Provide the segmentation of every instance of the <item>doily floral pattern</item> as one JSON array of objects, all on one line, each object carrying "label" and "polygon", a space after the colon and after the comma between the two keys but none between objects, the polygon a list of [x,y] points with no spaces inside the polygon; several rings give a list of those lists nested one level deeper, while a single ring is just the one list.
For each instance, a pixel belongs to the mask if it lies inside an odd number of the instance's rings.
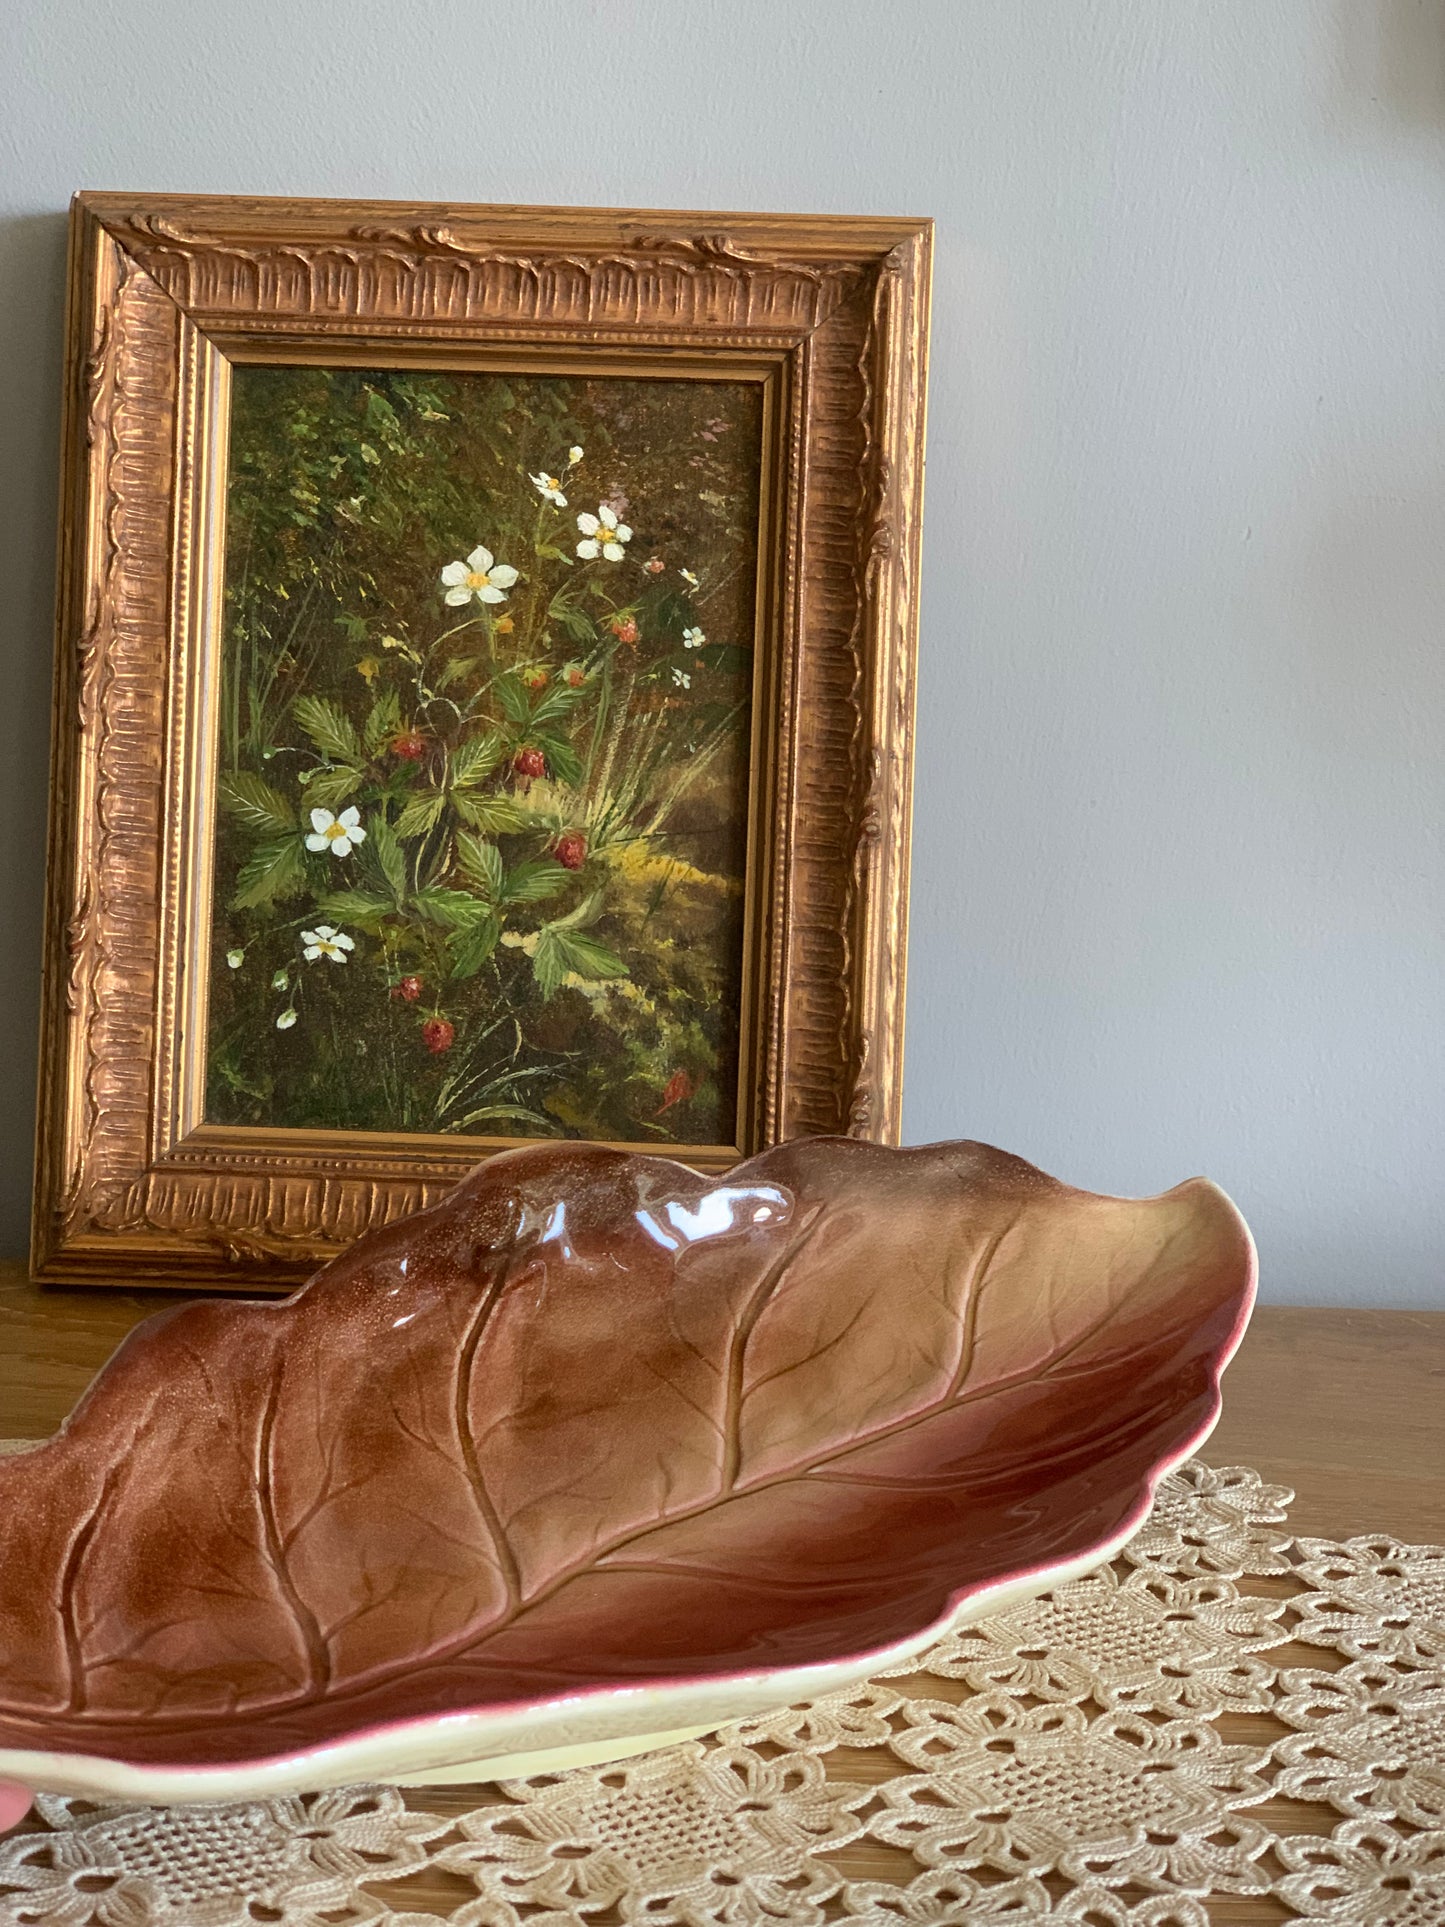
[{"label": "doily floral pattern", "polygon": [[1213,1470],[1194,1462],[1164,1481],[1152,1517],[1121,1559],[1038,1600],[949,1636],[903,1671],[633,1762],[443,1794],[375,1786],[240,1806],[151,1810],[42,1797],[26,1829],[0,1842],[0,1927],[361,1927],[437,1927],[753,1927],[857,1921],[883,1926],[1211,1927],[1213,1902],[1322,1927],[1445,1927],[1445,1551],[1374,1536],[1338,1544],[1288,1535],[1289,1493],[1242,1467]]}]

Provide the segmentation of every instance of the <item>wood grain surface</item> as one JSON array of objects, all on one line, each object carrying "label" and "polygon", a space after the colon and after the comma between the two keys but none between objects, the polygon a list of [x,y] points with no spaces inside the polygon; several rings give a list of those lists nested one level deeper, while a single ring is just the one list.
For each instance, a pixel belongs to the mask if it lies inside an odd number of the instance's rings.
[{"label": "wood grain surface", "polygon": [[[1202,1455],[1212,1464],[1247,1463],[1298,1493],[1290,1518],[1299,1533],[1340,1538],[1379,1530],[1416,1542],[1445,1543],[1445,1313],[1345,1311],[1268,1307],[1260,1309],[1227,1378],[1224,1416]],[[0,1437],[41,1437],[58,1425],[112,1349],[140,1318],[176,1304],[174,1293],[42,1288],[29,1284],[23,1264],[0,1264]],[[470,1893],[446,1873],[430,1873],[374,1890],[391,1905],[447,1915]],[[1270,1899],[1219,1896],[1208,1904],[1217,1927],[1287,1919],[1287,1911]],[[895,1855],[867,1842],[833,1856],[852,1879],[896,1879]],[[421,1810],[459,1813],[488,1799],[486,1788],[420,1790],[407,1801]],[[866,1751],[830,1761],[832,1773],[868,1782],[891,1769]],[[1248,1739],[1243,1718],[1230,1721],[1230,1740]],[[1300,1809],[1280,1821],[1298,1826],[1310,1809]]]}]

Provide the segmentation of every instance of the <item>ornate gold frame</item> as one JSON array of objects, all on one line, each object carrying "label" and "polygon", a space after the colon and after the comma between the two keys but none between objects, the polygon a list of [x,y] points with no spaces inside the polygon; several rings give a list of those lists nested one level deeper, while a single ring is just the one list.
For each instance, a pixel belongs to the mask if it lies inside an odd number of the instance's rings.
[{"label": "ornate gold frame", "polygon": [[200,1123],[197,1075],[205,1009],[198,934],[209,922],[209,812],[229,369],[237,359],[578,368],[762,380],[770,427],[764,477],[740,1144],[678,1147],[688,1161],[715,1169],[787,1136],[836,1131],[896,1142],[898,1127],[931,223],[926,221],[82,194],[72,211],[60,590],[33,1269],[42,1280],[286,1289],[363,1231],[431,1202],[501,1139],[242,1129]]}]

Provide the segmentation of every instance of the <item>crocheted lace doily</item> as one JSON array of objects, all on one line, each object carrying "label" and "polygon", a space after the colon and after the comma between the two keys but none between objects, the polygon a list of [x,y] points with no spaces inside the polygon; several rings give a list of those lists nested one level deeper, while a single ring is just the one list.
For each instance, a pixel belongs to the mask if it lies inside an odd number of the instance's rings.
[{"label": "crocheted lace doily", "polygon": [[1372,1537],[1340,1543],[1292,1537],[1285,1523],[1290,1493],[1246,1469],[1189,1464],[1165,1482],[1149,1522],[1118,1561],[1029,1605],[955,1633],[901,1673],[632,1762],[488,1787],[404,1792],[377,1785],[257,1804],[151,1810],[43,1796],[25,1829],[0,1841],[0,1919],[9,1927],[346,1927],[365,1921],[400,1927],[563,1927],[563,1923],[712,1927],[864,1920],[879,1924],[1068,1922],[1077,1927],[1202,1927],[1251,1917],[1392,1927],[1445,1927],[1445,1550]]}]

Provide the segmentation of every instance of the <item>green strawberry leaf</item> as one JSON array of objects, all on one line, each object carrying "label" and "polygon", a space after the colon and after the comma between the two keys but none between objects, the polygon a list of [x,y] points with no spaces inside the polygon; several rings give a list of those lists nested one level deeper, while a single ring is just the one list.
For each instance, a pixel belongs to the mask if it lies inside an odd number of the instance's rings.
[{"label": "green strawberry leaf", "polygon": [[434,828],[440,817],[446,799],[442,792],[433,790],[419,793],[406,804],[394,826],[397,837],[405,839],[427,833]]},{"label": "green strawberry leaf", "polygon": [[327,894],[319,899],[319,907],[323,913],[337,924],[353,924],[373,934],[377,933],[383,920],[394,913],[396,907],[389,899],[361,890],[346,890]]},{"label": "green strawberry leaf", "polygon": [[304,843],[299,835],[294,835],[281,842],[271,842],[261,845],[240,869],[232,902],[233,908],[261,908],[295,894],[305,885]]},{"label": "green strawberry leaf", "polygon": [[625,979],[629,973],[626,963],[604,944],[576,930],[549,924],[542,927],[533,960],[534,975],[545,1002],[549,1000],[570,973],[591,980]]},{"label": "green strawberry leaf", "polygon": [[296,829],[296,814],[291,805],[259,776],[247,771],[233,771],[221,777],[218,791],[224,806],[250,828],[282,833]]},{"label": "green strawberry leaf", "polygon": [[493,835],[519,831],[532,825],[532,818],[507,796],[478,796],[452,791],[451,804],[459,816],[476,830]]},{"label": "green strawberry leaf", "polygon": [[523,860],[507,872],[497,898],[504,903],[541,901],[557,893],[569,879],[572,873],[552,858],[536,857]]},{"label": "green strawberry leaf", "polygon": [[348,763],[318,768],[312,772],[305,786],[305,799],[308,808],[314,806],[334,808],[354,796],[362,780],[361,771]]},{"label": "green strawberry leaf", "polygon": [[584,688],[572,688],[564,683],[550,689],[533,711],[531,721],[534,727],[544,725],[567,715],[581,699],[585,693]]},{"label": "green strawberry leaf", "polygon": [[516,724],[525,723],[530,713],[530,699],[526,688],[514,674],[507,672],[497,678],[493,688],[499,704],[508,720]]},{"label": "green strawberry leaf", "polygon": [[406,893],[405,858],[393,827],[381,813],[377,812],[368,819],[369,839],[364,849],[374,861],[382,879],[391,891],[395,902],[399,905],[403,903]]},{"label": "green strawberry leaf", "polygon": [[552,773],[556,778],[574,788],[581,784],[583,773],[582,764],[569,742],[562,738],[547,734],[539,734],[534,737],[535,746],[541,749],[547,758]]},{"label": "green strawberry leaf", "polygon": [[363,760],[363,751],[354,726],[335,703],[321,697],[301,696],[293,703],[293,716],[321,753],[332,760],[359,763]]},{"label": "green strawberry leaf", "polygon": [[415,893],[411,901],[414,908],[431,921],[446,929],[469,929],[484,920],[496,921],[493,911],[477,897],[468,892],[436,886],[429,886]]},{"label": "green strawberry leaf", "polygon": [[364,732],[364,745],[368,755],[376,755],[389,740],[401,732],[402,722],[399,697],[395,691],[386,691],[377,698],[368,717]]},{"label": "green strawberry leaf", "polygon": [[504,866],[496,844],[463,831],[457,838],[458,859],[464,872],[489,900],[495,901],[500,898],[504,885]]},{"label": "green strawberry leaf", "polygon": [[468,926],[458,930],[449,941],[453,961],[450,975],[454,979],[464,979],[475,975],[492,956],[502,931],[500,921],[491,912],[486,912]]},{"label": "green strawberry leaf", "polygon": [[464,788],[479,782],[497,766],[504,752],[504,743],[494,731],[466,742],[452,753],[447,781],[450,789]]}]

